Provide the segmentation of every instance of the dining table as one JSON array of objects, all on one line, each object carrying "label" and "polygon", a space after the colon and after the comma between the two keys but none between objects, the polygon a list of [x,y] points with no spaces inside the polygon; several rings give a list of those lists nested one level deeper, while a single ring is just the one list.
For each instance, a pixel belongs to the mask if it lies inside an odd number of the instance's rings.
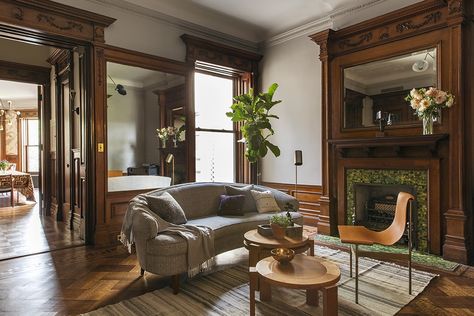
[{"label": "dining table", "polygon": [[31,174],[18,171],[7,170],[9,171],[0,171],[0,187],[3,189],[10,189],[15,190],[25,196],[27,200],[31,201],[35,201],[33,180]]}]

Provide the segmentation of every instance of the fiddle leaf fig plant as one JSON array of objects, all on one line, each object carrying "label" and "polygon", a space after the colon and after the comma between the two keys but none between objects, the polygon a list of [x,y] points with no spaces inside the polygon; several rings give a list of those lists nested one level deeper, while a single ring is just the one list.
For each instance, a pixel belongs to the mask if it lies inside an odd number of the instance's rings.
[{"label": "fiddle leaf fig plant", "polygon": [[278,116],[269,114],[269,111],[282,100],[273,100],[274,94],[279,84],[273,83],[266,92],[255,94],[253,89],[250,89],[248,93],[234,97],[235,102],[231,107],[231,112],[225,113],[234,122],[242,122],[241,129],[246,146],[246,156],[250,163],[255,163],[261,158],[266,156],[269,149],[277,158],[280,154],[280,148],[267,140],[271,136],[275,134],[269,119],[279,119]]}]

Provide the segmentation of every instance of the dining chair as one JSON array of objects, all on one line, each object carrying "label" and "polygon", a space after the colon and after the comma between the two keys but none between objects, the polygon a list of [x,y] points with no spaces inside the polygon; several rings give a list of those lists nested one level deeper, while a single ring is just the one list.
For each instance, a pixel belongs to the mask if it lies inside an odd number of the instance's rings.
[{"label": "dining chair", "polygon": [[12,175],[3,175],[1,176],[0,177],[0,193],[10,193],[10,201],[11,207],[14,207],[14,203],[13,184],[13,179]]},{"label": "dining chair", "polygon": [[[12,193],[16,188],[17,202],[18,204],[19,202],[19,196],[20,190],[18,189],[24,189],[30,187],[31,176],[22,174],[20,175],[16,175],[12,176]],[[23,194],[27,194],[23,192]]]},{"label": "dining chair", "polygon": [[[412,290],[412,269],[411,265],[412,243],[412,203],[415,199],[413,195],[401,191],[398,195],[394,217],[393,221],[389,227],[382,231],[373,231],[363,226],[345,225],[339,225],[338,228],[341,242],[351,244],[350,253],[350,276],[352,279],[352,270],[353,252],[355,255],[355,302],[358,303],[358,262],[359,256],[369,257],[383,260],[389,258],[400,261],[403,260],[408,260],[409,279],[408,291],[411,296]],[[404,233],[407,225],[408,225],[408,253],[402,253],[376,252],[359,250],[358,245],[369,245],[378,244],[386,246],[391,246],[400,240]],[[408,224],[407,222],[407,208],[408,210]]]}]

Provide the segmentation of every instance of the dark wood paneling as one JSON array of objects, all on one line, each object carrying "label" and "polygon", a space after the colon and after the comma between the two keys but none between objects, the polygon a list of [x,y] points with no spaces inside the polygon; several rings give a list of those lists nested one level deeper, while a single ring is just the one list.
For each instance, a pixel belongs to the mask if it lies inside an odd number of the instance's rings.
[{"label": "dark wood paneling", "polygon": [[[408,157],[424,159],[428,161],[434,156],[440,159],[439,172],[439,182],[447,185],[445,190],[433,191],[431,187],[429,194],[438,196],[440,208],[435,217],[440,218],[440,223],[431,223],[436,231],[440,225],[443,258],[464,262],[468,262],[468,256],[474,259],[474,239],[467,228],[467,219],[473,216],[472,164],[474,152],[474,139],[471,126],[474,118],[472,90],[473,84],[471,78],[473,74],[472,55],[473,14],[474,8],[472,1],[458,0],[426,0],[407,7],[337,31],[328,30],[312,35],[311,39],[320,46],[320,59],[322,63],[322,114],[323,194],[320,199],[321,212],[330,217],[330,234],[336,234],[341,210],[341,192],[343,177],[338,175],[340,171],[340,160],[348,160],[359,157],[379,157],[377,164],[387,165],[385,159],[395,165]],[[443,150],[438,153],[434,142],[434,149],[411,144],[407,148],[383,138],[376,138],[377,128],[343,129],[343,76],[342,68],[401,55],[433,47],[438,50],[438,87],[454,94],[456,99],[456,105],[443,113],[441,122],[435,125],[435,133],[449,135]],[[395,137],[410,139],[422,133],[420,125],[407,124],[398,126],[390,126],[385,130],[388,138]],[[384,149],[376,148],[374,153],[366,140],[371,138],[376,142],[385,143],[388,147]],[[350,140],[343,148],[338,141],[344,142]],[[440,248],[436,245],[434,251],[438,252]],[[428,140],[429,136],[419,136]],[[424,148],[424,154],[419,153]]]},{"label": "dark wood paneling", "polygon": [[262,185],[270,187],[281,191],[287,194],[294,196],[298,199],[300,206],[299,210],[304,216],[304,222],[306,225],[317,226],[318,228],[321,221],[320,202],[320,198],[322,194],[322,187],[317,185],[297,185],[296,190],[294,184],[281,183],[263,182]]}]

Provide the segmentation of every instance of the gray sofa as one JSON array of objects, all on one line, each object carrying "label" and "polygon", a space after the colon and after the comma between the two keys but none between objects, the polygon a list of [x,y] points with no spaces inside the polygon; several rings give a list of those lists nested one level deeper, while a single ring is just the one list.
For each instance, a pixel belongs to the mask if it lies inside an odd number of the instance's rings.
[{"label": "gray sofa", "polygon": [[[146,194],[151,195],[160,195],[164,192],[170,193],[180,205],[184,211],[188,220],[187,224],[203,225],[212,228],[214,232],[214,243],[216,255],[243,246],[243,236],[245,232],[256,228],[260,224],[267,224],[272,213],[258,213],[257,211],[246,213],[242,216],[217,216],[220,195],[226,194],[226,185],[243,188],[244,184],[224,183],[188,183],[157,190]],[[138,212],[134,214],[132,228],[138,260],[143,272],[147,271],[156,274],[167,276],[175,276],[187,271],[187,244],[185,239],[176,235],[158,234],[160,222],[145,212]],[[254,190],[261,191],[270,190],[282,210],[287,203],[293,204],[298,210],[298,202],[294,197],[273,189],[261,186],[254,186]],[[130,202],[131,205],[135,203],[142,208],[147,208],[147,200],[143,195],[139,195]],[[295,211],[292,216],[297,224],[303,224],[303,216]]]}]

